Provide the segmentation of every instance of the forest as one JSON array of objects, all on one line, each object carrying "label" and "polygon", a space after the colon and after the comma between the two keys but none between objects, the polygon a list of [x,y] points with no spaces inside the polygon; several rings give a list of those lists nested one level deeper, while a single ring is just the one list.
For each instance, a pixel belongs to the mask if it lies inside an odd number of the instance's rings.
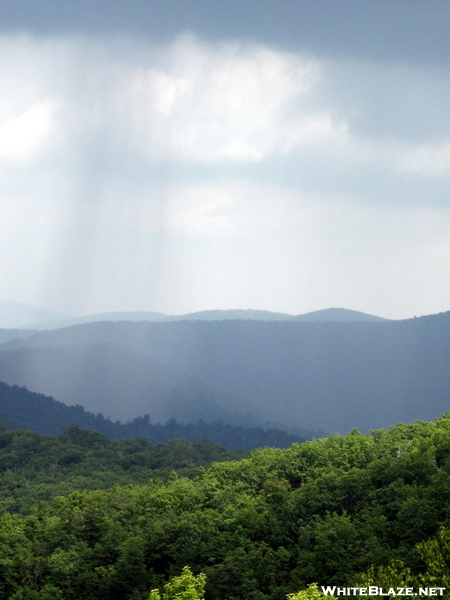
[{"label": "forest", "polygon": [[143,600],[174,597],[194,599],[203,595],[199,588],[182,597],[164,586],[170,581],[176,590],[181,578],[203,583],[205,600],[284,600],[289,593],[300,599],[320,597],[320,588],[310,586],[405,585],[447,586],[450,569],[450,493],[450,413],[432,422],[417,422],[363,434],[354,430],[344,436],[334,435],[293,445],[286,449],[265,448],[251,452],[248,456],[234,456],[210,443],[175,442],[156,448],[141,438],[113,442],[94,432],[72,427],[56,438],[23,431],[3,430],[0,435],[1,497],[0,536],[0,597],[10,600],[126,600]]},{"label": "forest", "polygon": [[238,449],[249,450],[266,446],[285,448],[296,442],[301,442],[316,436],[313,431],[297,430],[296,435],[275,428],[247,427],[225,423],[221,420],[210,422],[200,419],[195,423],[181,423],[173,418],[164,423],[151,423],[148,414],[123,423],[106,418],[101,413],[93,414],[79,405],[69,406],[43,394],[31,392],[24,387],[10,386],[0,381],[0,423],[11,429],[28,429],[44,434],[57,435],[61,433],[64,427],[74,424],[100,432],[112,439],[119,439],[140,436],[145,438],[154,444],[164,443],[174,439],[182,439],[190,442],[199,441],[206,438],[232,451]]}]

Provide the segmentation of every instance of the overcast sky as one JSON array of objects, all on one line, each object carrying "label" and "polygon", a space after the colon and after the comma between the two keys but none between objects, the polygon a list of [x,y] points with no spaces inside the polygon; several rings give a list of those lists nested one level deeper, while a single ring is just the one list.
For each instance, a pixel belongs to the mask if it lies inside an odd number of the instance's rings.
[{"label": "overcast sky", "polygon": [[176,314],[215,308],[253,308],[298,314],[329,307],[345,307],[395,319],[450,310],[450,2],[423,0],[156,0],[5,0],[0,2],[0,297],[76,315],[117,310],[148,310]]}]

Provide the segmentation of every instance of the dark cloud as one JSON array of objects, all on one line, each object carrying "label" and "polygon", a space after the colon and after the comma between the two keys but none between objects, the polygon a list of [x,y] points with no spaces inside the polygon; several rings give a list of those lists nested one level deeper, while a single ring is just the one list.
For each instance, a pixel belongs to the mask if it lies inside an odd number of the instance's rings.
[{"label": "dark cloud", "polygon": [[[450,211],[446,208],[450,175],[449,68],[445,68],[449,4],[376,0],[242,1],[219,2],[173,0],[150,2],[18,1],[0,4],[4,34],[0,36],[0,209],[0,255],[9,257],[0,266],[0,286],[5,297],[76,314],[112,310],[155,310],[181,314],[211,308],[253,307],[297,314],[327,306],[343,306],[395,318],[447,310],[450,287]],[[23,35],[13,29],[32,29]]]},{"label": "dark cloud", "polygon": [[398,0],[394,2],[386,0],[251,0],[51,0],[1,0],[0,5],[2,31],[26,29],[45,34],[73,31],[94,34],[116,32],[146,36],[162,41],[172,38],[181,32],[188,30],[207,39],[234,38],[251,40],[305,50],[322,55],[358,56],[368,58],[447,64],[450,53],[450,3],[446,0]]}]

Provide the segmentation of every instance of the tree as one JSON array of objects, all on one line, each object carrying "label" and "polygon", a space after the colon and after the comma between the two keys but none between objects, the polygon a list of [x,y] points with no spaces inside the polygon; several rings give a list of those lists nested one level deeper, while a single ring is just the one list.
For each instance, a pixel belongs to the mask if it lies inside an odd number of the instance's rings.
[{"label": "tree", "polygon": [[[387,588],[394,587],[441,587],[450,591],[450,530],[443,527],[435,537],[420,543],[416,547],[425,567],[420,574],[416,574],[400,560],[392,560],[387,566],[373,567],[363,576],[361,585],[365,586],[374,585]],[[444,594],[444,598],[449,598],[450,595],[448,591]]]},{"label": "tree", "polygon": [[193,575],[189,567],[187,566],[183,568],[180,576],[174,578],[164,586],[164,590],[162,596],[158,590],[152,590],[149,596],[149,600],[203,600],[204,596],[204,589],[206,581],[206,576],[202,573],[196,576]]},{"label": "tree", "polygon": [[290,594],[286,595],[288,600],[323,600],[326,598],[330,600],[334,599],[334,596],[328,595],[324,595],[319,589],[316,583],[308,585],[307,589],[301,591],[297,593]]}]

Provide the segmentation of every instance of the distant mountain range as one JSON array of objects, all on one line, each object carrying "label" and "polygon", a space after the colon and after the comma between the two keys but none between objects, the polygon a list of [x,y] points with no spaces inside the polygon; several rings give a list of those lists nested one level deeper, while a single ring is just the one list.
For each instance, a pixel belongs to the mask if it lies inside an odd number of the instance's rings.
[{"label": "distant mountain range", "polygon": [[208,439],[231,450],[239,449],[250,450],[267,446],[283,448],[289,447],[293,443],[300,443],[315,436],[321,432],[300,432],[293,434],[274,429],[248,428],[226,424],[220,421],[210,423],[200,420],[196,423],[185,424],[177,423],[174,418],[163,424],[151,424],[148,414],[123,424],[106,419],[100,414],[95,415],[87,411],[81,406],[68,406],[45,395],[31,392],[24,387],[10,386],[0,382],[0,425],[12,429],[27,429],[44,434],[59,435],[66,426],[77,425],[82,428],[99,431],[109,437],[115,439],[138,436],[147,438],[151,442],[155,444],[163,443],[174,439],[183,439],[191,441]]},{"label": "distant mountain range", "polygon": [[7,300],[0,300],[0,341],[2,341],[1,329],[18,328],[32,330],[50,330],[73,325],[103,321],[160,321],[193,320],[232,320],[237,319],[267,321],[360,321],[383,321],[387,319],[357,311],[340,308],[329,308],[295,316],[290,314],[273,312],[262,310],[241,309],[227,310],[209,310],[179,315],[169,315],[158,312],[108,312],[77,317],[70,316],[45,310],[24,304]]},{"label": "distant mountain range", "polygon": [[30,336],[31,334],[36,332],[36,329],[22,329],[14,328],[10,329],[6,328],[1,329],[0,327],[0,343],[6,342],[11,340],[20,339],[24,339]]},{"label": "distant mountain range", "polygon": [[[16,384],[53,397],[69,405],[79,404],[95,414],[100,413],[106,417],[124,422],[149,413],[152,423],[163,423],[173,418],[185,423],[201,419],[211,422],[221,419],[228,423],[250,426],[258,425],[265,421],[273,421],[276,414],[269,411],[260,411],[248,401],[244,402],[215,390],[201,381],[164,364],[145,353],[116,344],[100,342],[54,346],[23,347],[0,353],[0,380],[11,385]],[[251,412],[260,417],[249,417]]]},{"label": "distant mountain range", "polygon": [[366,321],[377,322],[388,321],[388,319],[353,310],[338,308],[329,308],[327,309],[319,310],[291,317],[289,320],[294,321],[300,321],[307,322],[320,321],[327,322],[331,321],[336,322],[357,322]]},{"label": "distant mountain range", "polygon": [[[225,418],[229,421],[230,414],[214,405],[212,390],[200,381],[179,372],[146,355],[121,346],[105,343],[95,343],[55,347],[22,348],[2,353],[0,360],[0,380],[10,384],[17,384],[53,397],[70,405],[81,404],[92,412],[123,421],[149,413],[154,423],[166,421],[173,417],[183,421],[188,417],[196,420],[203,417],[209,421]],[[133,398],[132,404],[128,398]]]},{"label": "distant mountain range", "polygon": [[249,425],[271,422],[281,426],[343,433],[354,427],[366,431],[418,419],[431,420],[450,409],[450,316],[449,312],[401,321],[276,321],[247,319],[98,322],[33,333],[26,338],[11,340],[0,345],[0,379],[9,384],[25,385],[31,390],[48,394],[69,404],[79,404],[90,410],[123,421],[149,412],[152,423],[172,416],[184,422],[196,421],[199,417]]},{"label": "distant mountain range", "polygon": [[0,328],[15,328],[28,327],[32,324],[66,319],[70,316],[58,312],[50,311],[26,304],[8,300],[0,300]]}]

